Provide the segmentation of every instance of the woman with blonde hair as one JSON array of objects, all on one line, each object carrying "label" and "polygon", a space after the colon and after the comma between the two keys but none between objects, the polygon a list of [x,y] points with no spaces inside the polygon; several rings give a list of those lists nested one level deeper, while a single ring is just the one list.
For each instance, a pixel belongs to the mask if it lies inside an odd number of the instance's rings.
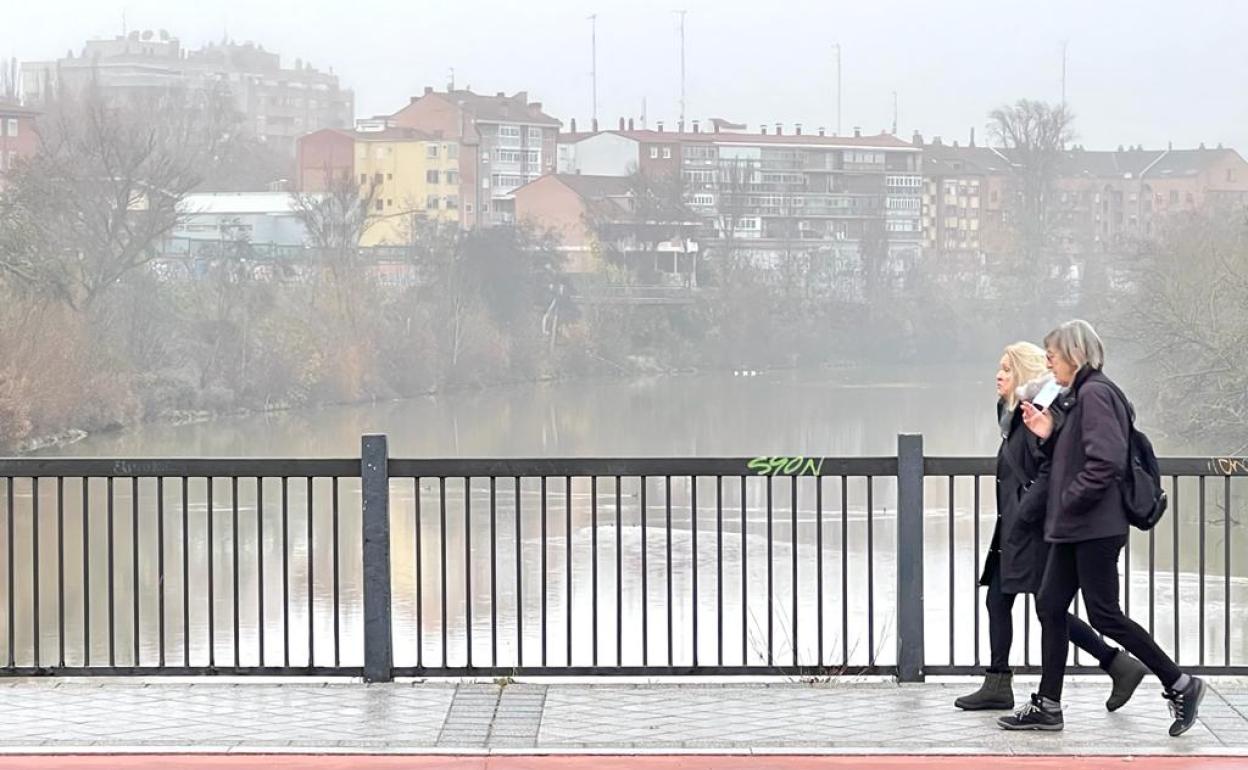
[{"label": "woman with blonde hair", "polygon": [[[1041,451],[1037,437],[1024,427],[1022,401],[1031,401],[1052,378],[1047,371],[1045,351],[1030,342],[1017,342],[1005,348],[996,377],[997,409],[1002,439],[997,458],[996,473],[997,520],[980,583],[986,587],[991,661],[980,690],[957,699],[954,705],[965,710],[1013,709],[1014,700],[1009,659],[1013,634],[1012,609],[1018,594],[1038,592],[1049,550],[1041,532],[1048,498],[1048,460]],[[1072,614],[1067,616],[1070,638],[1077,646],[1092,655],[1113,680],[1113,689],[1106,705],[1111,712],[1126,704],[1147,670],[1127,654],[1109,647],[1089,625]]]}]

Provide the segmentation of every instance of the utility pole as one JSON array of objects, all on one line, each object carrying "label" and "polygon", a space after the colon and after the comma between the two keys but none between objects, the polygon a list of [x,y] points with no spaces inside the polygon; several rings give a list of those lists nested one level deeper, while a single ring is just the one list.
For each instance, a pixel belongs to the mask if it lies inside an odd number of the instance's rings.
[{"label": "utility pole", "polygon": [[587,17],[591,24],[591,70],[592,92],[591,128],[596,127],[598,115],[596,53],[596,24],[597,14],[592,14]]},{"label": "utility pole", "polygon": [[840,136],[842,128],[842,79],[841,46],[839,42],[832,45],[835,53],[836,73],[836,134]]},{"label": "utility pole", "polygon": [[685,19],[687,11],[683,10],[675,11],[680,17],[680,103],[678,128],[682,131],[685,122],[686,112],[686,67],[685,44]]}]

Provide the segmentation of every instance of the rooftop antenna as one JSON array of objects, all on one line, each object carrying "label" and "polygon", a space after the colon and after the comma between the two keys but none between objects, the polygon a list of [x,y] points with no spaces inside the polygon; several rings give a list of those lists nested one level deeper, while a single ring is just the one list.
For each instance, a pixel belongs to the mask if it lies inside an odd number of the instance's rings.
[{"label": "rooftop antenna", "polygon": [[1061,106],[1065,109],[1067,101],[1066,89],[1067,57],[1067,53],[1068,41],[1062,41],[1062,48],[1061,73]]},{"label": "rooftop antenna", "polygon": [[839,136],[842,132],[842,70],[841,47],[839,43],[833,43],[836,69],[836,134]]},{"label": "rooftop antenna", "polygon": [[896,90],[892,91],[893,102],[892,135],[896,136],[898,131],[898,114],[899,110],[898,105],[898,95]]},{"label": "rooftop antenna", "polygon": [[455,89],[455,68],[450,66],[449,71],[449,91],[454,93]]},{"label": "rooftop antenna", "polygon": [[685,21],[687,10],[674,11],[680,16],[680,98],[679,121],[678,126],[683,127],[686,115],[686,67],[685,44]]},{"label": "rooftop antenna", "polygon": [[597,123],[598,113],[597,88],[596,47],[596,24],[597,14],[592,14],[587,17],[591,24],[591,73],[592,95],[592,107],[591,114],[592,120],[591,127]]}]

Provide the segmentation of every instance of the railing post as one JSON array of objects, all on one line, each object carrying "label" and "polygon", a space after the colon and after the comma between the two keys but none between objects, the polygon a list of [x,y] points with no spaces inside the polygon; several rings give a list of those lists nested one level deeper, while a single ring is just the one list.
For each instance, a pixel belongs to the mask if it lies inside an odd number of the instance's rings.
[{"label": "railing post", "polygon": [[924,461],[922,436],[918,434],[899,434],[898,439],[897,607],[897,677],[899,682],[920,682],[924,680],[923,666],[925,662],[924,639]]},{"label": "railing post", "polygon": [[388,442],[385,434],[372,434],[361,437],[361,470],[363,550],[364,634],[364,680],[370,682],[392,682],[393,653],[392,648],[390,542],[388,456]]}]

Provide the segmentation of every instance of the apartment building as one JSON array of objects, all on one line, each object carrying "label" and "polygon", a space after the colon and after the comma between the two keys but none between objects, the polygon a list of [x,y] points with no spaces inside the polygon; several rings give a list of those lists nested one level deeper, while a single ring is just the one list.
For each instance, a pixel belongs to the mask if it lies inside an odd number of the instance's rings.
[{"label": "apartment building", "polygon": [[515,190],[555,170],[555,151],[560,122],[543,111],[541,102],[530,102],[526,91],[510,95],[500,92],[492,96],[478,94],[466,89],[449,89],[443,93],[426,86],[423,95],[412,97],[408,105],[383,120],[386,125],[442,135],[462,148],[459,160],[461,222],[467,227],[515,223]]},{"label": "apartment building", "polygon": [[194,50],[185,49],[180,40],[163,31],[136,31],[112,39],[87,41],[81,53],[50,61],[28,62],[22,65],[22,90],[27,104],[39,104],[61,87],[78,90],[93,82],[107,98],[122,98],[175,88],[194,90],[226,86],[248,130],[284,154],[294,157],[296,138],[322,128],[351,128],[354,114],[353,91],[341,87],[337,75],[316,69],[309,63],[297,58],[293,67],[282,67],[278,53],[266,51],[262,45],[229,41],[208,44]]}]

